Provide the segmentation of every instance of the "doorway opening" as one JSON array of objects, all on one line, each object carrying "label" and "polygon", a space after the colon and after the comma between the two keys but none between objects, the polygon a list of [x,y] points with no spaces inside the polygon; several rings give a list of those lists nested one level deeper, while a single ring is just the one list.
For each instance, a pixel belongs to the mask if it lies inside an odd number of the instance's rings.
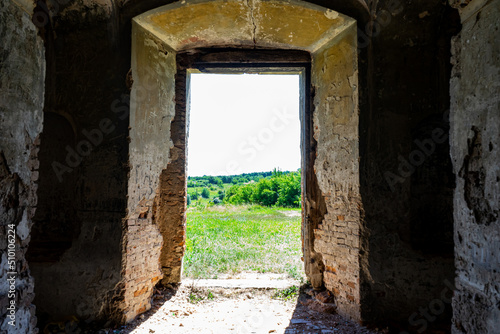
[{"label": "doorway opening", "polygon": [[[149,298],[158,279],[164,284],[180,282],[185,247],[187,182],[186,161],[188,72],[192,70],[207,72],[226,70],[242,73],[246,71],[274,73],[275,69],[292,68],[304,69],[301,118],[302,190],[302,247],[306,274],[314,289],[326,288],[335,293],[339,312],[353,319],[360,319],[360,260],[364,256],[359,252],[361,199],[359,195],[357,26],[354,19],[327,8],[296,1],[276,2],[256,1],[245,4],[238,2],[203,1],[195,4],[174,3],[149,11],[134,18],[132,28],[132,53],[131,64],[133,83],[130,99],[130,142],[126,240],[134,240],[144,234],[143,229],[151,230],[154,247],[127,243],[125,264],[126,320],[149,308]],[[333,234],[336,230],[353,235],[348,245]],[[154,259],[147,268],[136,260],[147,257]],[[348,253],[339,257],[335,255],[348,248]],[[341,218],[348,219],[349,225],[343,221],[336,223]]]},{"label": "doorway opening", "polygon": [[209,70],[207,74],[194,69],[188,70],[187,82],[188,122],[187,203],[186,250],[183,263],[183,277],[188,279],[213,278],[232,278],[267,277],[293,279],[300,282],[305,280],[300,234],[301,228],[301,184],[300,123],[299,110],[304,109],[301,98],[304,82],[300,77],[305,73],[303,68],[275,68],[270,72],[265,69],[249,69],[239,72],[235,69]]}]

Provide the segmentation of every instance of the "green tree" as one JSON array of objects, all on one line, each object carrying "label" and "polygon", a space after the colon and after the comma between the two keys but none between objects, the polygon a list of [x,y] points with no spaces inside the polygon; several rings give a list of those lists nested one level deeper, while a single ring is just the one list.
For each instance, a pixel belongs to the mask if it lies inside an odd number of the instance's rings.
[{"label": "green tree", "polygon": [[221,178],[217,177],[216,180],[216,182],[217,186],[221,187],[223,186],[223,182]]},{"label": "green tree", "polygon": [[224,190],[219,190],[218,193],[218,198],[221,200],[223,200],[225,196],[225,194]]},{"label": "green tree", "polygon": [[195,192],[190,194],[191,198],[191,200],[196,201],[198,199],[199,195],[197,191],[195,189]]},{"label": "green tree", "polygon": [[261,192],[259,200],[259,204],[266,206],[271,206],[275,204],[278,198],[277,193],[269,189],[265,189]]},{"label": "green tree", "polygon": [[[227,190],[224,197],[224,203],[238,204],[249,203],[254,203],[267,206],[300,207],[301,203],[301,176],[300,171],[294,172],[284,172],[276,169],[272,172],[266,173],[255,173],[249,174],[252,180],[257,177],[259,182],[253,182],[245,184],[241,183],[244,179],[240,176],[235,176],[232,181],[236,183]],[[262,174],[266,174],[266,177],[262,178]]]},{"label": "green tree", "polygon": [[278,199],[276,205],[286,207],[300,207],[301,203],[301,183],[300,174],[297,172],[293,172],[288,174],[283,175],[279,178],[279,182]]},{"label": "green tree", "polygon": [[201,196],[204,198],[208,198],[210,197],[210,193],[208,188],[203,188],[202,193],[201,191]]}]

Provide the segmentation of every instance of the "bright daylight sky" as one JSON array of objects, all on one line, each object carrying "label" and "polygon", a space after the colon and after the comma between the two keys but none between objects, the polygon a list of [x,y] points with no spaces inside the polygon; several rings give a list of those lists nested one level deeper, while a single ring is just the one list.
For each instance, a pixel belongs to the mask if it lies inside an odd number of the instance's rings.
[{"label": "bright daylight sky", "polygon": [[299,83],[299,75],[215,74],[191,74],[191,100],[188,151],[188,176],[217,175],[229,175],[253,172],[270,171],[276,168],[283,170],[297,170],[300,166]]}]

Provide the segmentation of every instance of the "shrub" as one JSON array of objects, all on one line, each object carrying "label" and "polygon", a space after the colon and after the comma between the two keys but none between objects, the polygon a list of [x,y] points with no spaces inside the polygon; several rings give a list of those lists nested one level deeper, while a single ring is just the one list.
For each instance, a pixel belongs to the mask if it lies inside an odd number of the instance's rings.
[{"label": "shrub", "polygon": [[204,198],[208,198],[210,197],[210,193],[208,188],[203,188],[202,193],[201,191],[201,196]]},{"label": "shrub", "polygon": [[218,197],[222,202],[223,198],[224,200],[225,194],[223,190],[219,190],[218,193]]},{"label": "shrub", "polygon": [[258,203],[265,206],[271,206],[275,204],[278,198],[278,194],[276,192],[269,189],[265,189],[261,192],[260,197],[258,200]]}]

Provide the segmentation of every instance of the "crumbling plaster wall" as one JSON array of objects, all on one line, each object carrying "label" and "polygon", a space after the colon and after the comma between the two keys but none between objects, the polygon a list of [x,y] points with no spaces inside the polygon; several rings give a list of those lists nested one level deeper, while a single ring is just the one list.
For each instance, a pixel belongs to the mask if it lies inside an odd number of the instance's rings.
[{"label": "crumbling plaster wall", "polygon": [[131,108],[133,112],[130,119],[131,134],[130,157],[129,163],[131,167],[129,185],[128,210],[126,233],[126,255],[124,273],[126,295],[124,299],[125,320],[129,321],[151,307],[150,300],[154,285],[162,278],[163,274],[160,269],[160,261],[163,238],[157,212],[161,193],[160,178],[172,158],[169,153],[173,145],[171,137],[171,123],[175,115],[175,85],[176,63],[175,53],[150,33],[138,25],[134,25],[132,33],[132,76],[134,80],[131,97]]},{"label": "crumbling plaster wall", "polygon": [[457,273],[456,283],[457,289],[453,298],[453,317],[452,326],[454,333],[496,333],[500,327],[500,119],[500,45],[498,38],[500,23],[500,0],[485,1],[475,0],[467,4],[456,1],[450,2],[461,9],[462,31],[453,39],[453,72],[451,82],[451,131],[450,138],[453,167],[457,177],[457,186],[454,193],[455,245],[456,257],[455,261]]},{"label": "crumbling plaster wall", "polygon": [[[345,314],[376,322],[391,319],[406,321],[421,306],[427,306],[446,287],[445,280],[453,281],[453,258],[447,253],[424,253],[426,245],[415,244],[413,217],[419,218],[419,209],[411,202],[435,192],[443,196],[432,203],[430,218],[450,222],[447,212],[451,212],[448,193],[455,186],[440,179],[449,178],[447,156],[440,151],[437,163],[445,172],[438,179],[432,170],[414,174],[391,191],[384,177],[384,171],[398,171],[398,156],[408,157],[415,148],[414,135],[428,119],[443,119],[449,102],[447,87],[447,28],[451,22],[444,6],[433,1],[380,1],[371,10],[383,22],[382,10],[388,9],[392,20],[359,49],[360,119],[359,131],[351,127],[357,115],[334,111],[342,104],[348,111],[356,106],[342,96],[325,97],[333,87],[317,85],[318,100],[315,137],[320,143],[316,165],[317,177],[328,207],[324,222],[316,229],[314,246],[323,253],[325,285],[334,293]],[[130,65],[130,19],[147,10],[172,1],[82,1],[55,8],[55,20],[45,32],[50,73],[47,90],[47,112],[63,115],[74,125],[75,143],[85,139],[81,131],[95,129],[103,118],[110,118],[116,127],[90,155],[64,179],[72,181],[63,186],[74,191],[73,204],[81,230],[66,255],[65,266],[39,267],[38,276],[49,280],[37,282],[41,301],[51,301],[51,280],[62,274],[69,308],[60,308],[73,315],[78,300],[77,315],[92,320],[99,316],[128,321],[148,307],[152,289],[162,274],[157,262],[163,243],[159,225],[155,221],[162,188],[169,189],[168,179],[163,185],[161,178],[176,149],[171,139],[174,104],[173,97],[175,73],[171,72],[175,57],[152,37],[145,36],[141,43],[148,46],[142,60],[161,59],[167,67],[153,69],[157,76],[135,73],[132,104],[144,98],[169,108],[167,118],[159,117],[152,103],[144,111],[144,125],[130,119],[131,126],[146,131],[142,138],[133,137],[141,145],[129,147],[139,158],[130,160],[130,179],[135,182],[127,183],[128,119],[121,116],[129,111],[125,78]],[[481,9],[478,15],[462,16],[464,28],[455,42],[455,74],[452,82],[451,137],[454,171],[458,176],[454,199],[457,281],[458,290],[454,300],[455,332],[486,332],[498,328],[498,254],[498,145],[498,72],[498,52],[494,32],[498,25],[498,0],[491,1],[483,7],[475,0],[468,5]],[[19,203],[2,211],[11,221],[28,225],[34,215],[38,143],[42,120],[44,59],[42,43],[30,21],[31,5],[24,2],[3,1],[0,6],[2,47],[9,47],[2,52],[0,138],[9,171],[1,174],[2,198],[17,198]],[[24,329],[33,326],[32,282],[21,254],[17,266],[22,269],[18,287]],[[310,1],[358,18],[358,33],[367,31],[368,5],[361,1],[347,2],[316,0]],[[360,189],[357,193],[356,178],[347,161],[355,166],[356,134],[360,140]],[[348,78],[337,87],[344,92],[353,89],[356,82]],[[157,87],[159,81],[166,83],[162,96],[149,93],[148,88]],[[148,152],[151,143],[165,149],[161,157]],[[17,240],[24,253],[29,238],[24,233]],[[321,74],[337,82],[342,71]],[[451,244],[444,233],[431,243]],[[431,176],[424,184],[415,179],[418,175]],[[346,236],[359,234],[360,245]],[[343,147],[338,156],[332,156],[332,148]],[[329,63],[319,54],[316,64]],[[136,191],[138,183],[145,184],[144,191]],[[337,177],[334,172],[337,166],[343,172]],[[126,236],[121,245],[122,227]],[[122,223],[128,208],[128,219]],[[352,181],[347,187],[344,179]]]},{"label": "crumbling plaster wall", "polygon": [[356,29],[353,25],[350,30],[341,35],[335,43],[315,53],[313,57],[312,84],[315,91],[313,116],[314,120],[313,133],[318,144],[314,169],[326,206],[327,213],[315,232],[314,250],[321,255],[324,267],[323,284],[334,294],[338,308],[341,314],[355,320],[360,320],[360,262],[359,258],[360,238],[361,201],[359,189],[358,126],[358,91],[356,46]]},{"label": "crumbling plaster wall", "polygon": [[[42,129],[42,111],[44,100],[44,84],[45,70],[44,47],[36,27],[31,21],[31,14],[33,10],[33,3],[29,1],[7,1],[0,2],[0,176],[0,252],[1,256],[0,273],[0,331],[4,333],[36,333],[36,325],[35,308],[32,304],[34,283],[25,256],[30,240],[30,232],[37,202],[36,189],[36,182],[38,178],[38,163],[37,156],[39,141],[39,135]],[[8,262],[8,239],[10,224],[14,224],[15,242],[15,269],[9,270]],[[9,297],[10,285],[7,279],[12,276],[9,271],[15,272],[15,298]],[[12,313],[7,309],[11,301],[15,301],[15,327],[8,324],[13,318],[7,317]]]},{"label": "crumbling plaster wall", "polygon": [[[444,280],[453,277],[453,261],[449,254],[422,254],[422,248],[438,243],[449,231],[445,229],[434,242],[418,246],[418,240],[425,240],[425,235],[420,235],[422,220],[416,219],[425,203],[415,207],[411,201],[435,192],[444,196],[432,207],[434,222],[443,217],[437,213],[443,211],[447,226],[451,223],[450,186],[439,182],[433,185],[434,176],[423,183],[410,177],[396,192],[389,190],[383,172],[398,169],[398,155],[406,156],[414,149],[412,141],[427,118],[444,118],[447,101],[446,51],[442,55],[434,31],[441,31],[445,7],[432,1],[415,4],[408,1],[379,1],[373,11],[387,10],[385,16],[380,13],[380,21],[390,26],[382,25],[382,32],[370,39],[361,39],[359,66],[361,70],[361,101],[359,137],[362,144],[360,192],[364,208],[360,205],[355,183],[351,189],[340,188],[341,179],[330,179],[334,168],[320,164],[331,158],[331,150],[321,150],[321,144],[332,149],[335,143],[347,143],[346,150],[354,154],[357,149],[349,137],[335,139],[328,136],[329,131],[348,132],[347,130],[338,131],[341,116],[335,115],[333,121],[322,116],[318,119],[325,130],[317,135],[319,148],[323,155],[316,165],[322,189],[328,197],[335,187],[334,199],[328,198],[331,212],[344,211],[348,214],[327,214],[324,224],[317,229],[318,247],[323,247],[325,258],[332,264],[325,273],[327,286],[335,293],[334,287],[339,285],[339,303],[356,319],[360,313],[355,308],[362,304],[364,314],[361,318],[374,321],[392,318],[406,321],[418,304],[424,305],[435,298],[445,286]],[[333,241],[335,248],[349,251],[349,271],[338,275],[333,272],[342,260],[334,256],[330,246]],[[210,45],[209,40],[191,39],[186,35],[184,39],[174,40],[175,45],[181,48]],[[356,247],[356,241],[350,240],[342,246],[341,232],[359,233],[361,253]],[[146,216],[156,214],[153,202],[138,209],[137,215]],[[347,101],[341,95],[338,100],[328,99],[328,108],[334,109]],[[438,164],[448,168],[447,155],[445,148],[439,152]],[[340,155],[332,164],[343,166],[347,179],[355,181],[341,161],[346,157]],[[366,34],[367,20],[360,20],[358,28]],[[162,173],[158,166],[152,172],[155,178]],[[419,175],[432,176],[433,171],[429,169]],[[326,6],[337,7],[338,3],[325,3]],[[256,29],[257,37],[266,30]],[[231,41],[231,45],[244,43],[244,41]],[[438,36],[446,41],[446,32]],[[367,18],[364,14],[357,13],[360,18]],[[354,6],[345,9],[355,12]],[[363,270],[357,273],[356,264]],[[154,185],[146,189],[156,191]],[[325,240],[319,241],[324,231]],[[393,22],[387,22],[387,13]],[[135,208],[129,204],[129,213]],[[317,85],[322,90],[327,86]],[[360,282],[355,281],[362,275]],[[161,46],[156,52],[161,53]]]},{"label": "crumbling plaster wall", "polygon": [[[188,50],[205,47],[255,46],[260,48],[303,49],[313,53],[313,81],[318,93],[315,98],[317,109],[313,130],[321,157],[321,166],[317,165],[315,170],[321,177],[322,196],[336,191],[336,202],[331,204],[332,210],[337,210],[335,219],[343,213],[353,224],[354,235],[349,235],[347,242],[353,249],[349,260],[340,266],[342,280],[330,275],[328,289],[340,288],[343,283],[350,287],[348,292],[337,293],[339,309],[345,315],[359,321],[359,287],[357,253],[359,202],[348,209],[342,199],[342,189],[351,189],[354,198],[358,192],[357,165],[357,65],[355,53],[356,31],[353,20],[337,13],[316,7],[292,2],[268,1],[255,1],[247,3],[239,1],[208,1],[199,3],[180,3],[148,12],[134,19],[133,32],[133,71],[134,83],[131,107],[131,180],[129,184],[129,214],[137,201],[136,190],[144,192],[149,196],[157,195],[150,210],[146,205],[136,213],[150,219],[152,226],[156,223],[163,237],[163,244],[160,259],[165,282],[177,282],[180,278],[180,262],[184,248],[184,220],[174,218],[185,211],[184,198],[185,194],[184,153],[186,122],[183,114],[185,87],[177,91],[175,97],[177,104],[174,118],[169,129],[164,129],[162,137],[154,132],[163,124],[157,121],[150,125],[149,119],[156,119],[157,106],[167,89],[154,93],[162,87],[152,85],[151,98],[138,103],[134,102],[134,90],[140,90],[142,81],[146,80],[146,74],[136,71],[144,67],[152,66],[153,77],[162,75],[165,82],[171,82],[175,68],[170,66],[167,72],[154,62],[168,61],[174,50]],[[143,297],[146,302],[153,283],[145,281],[132,281],[126,290],[137,289],[137,295],[127,292],[126,303],[143,304],[136,302]],[[322,245],[333,267],[337,267],[335,257],[343,254],[333,254],[329,249],[330,243],[345,246],[338,237],[326,232]],[[341,142],[347,152],[330,164],[332,151],[337,152],[339,148],[335,144]],[[314,274],[318,289],[323,285],[322,263]],[[172,110],[170,106],[157,109],[163,112],[163,119],[172,120]],[[170,138],[175,141],[168,158],[165,154],[170,147],[164,146]],[[318,257],[310,260],[308,248],[304,257],[305,261],[323,261]],[[177,80],[184,80],[185,70],[177,70]],[[130,315],[145,309],[141,306],[130,309]],[[152,157],[148,169],[141,164]],[[335,174],[334,170],[339,166],[344,172]],[[329,216],[325,221],[325,232],[329,227]],[[213,25],[212,16],[217,17],[217,25]],[[151,37],[154,33],[163,44]],[[343,161],[339,161],[349,155],[353,156]],[[316,205],[307,201],[305,205]],[[142,176],[143,180],[137,179],[137,175]],[[137,253],[146,251],[138,248]],[[280,15],[285,7],[285,15]],[[322,232],[318,229],[318,239]],[[331,180],[332,175],[339,175]],[[157,154],[165,155],[157,158]]]}]

